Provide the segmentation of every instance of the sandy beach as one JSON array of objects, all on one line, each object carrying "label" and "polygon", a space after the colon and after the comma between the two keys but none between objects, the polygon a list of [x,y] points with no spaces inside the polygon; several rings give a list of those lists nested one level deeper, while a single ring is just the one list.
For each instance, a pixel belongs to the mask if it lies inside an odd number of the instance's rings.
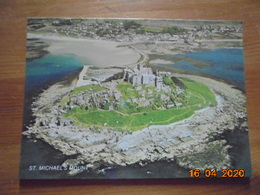
[{"label": "sandy beach", "polygon": [[[181,121],[168,125],[153,126],[131,133],[115,131],[108,129],[97,129],[90,127],[78,126],[63,118],[64,111],[59,108],[59,103],[71,90],[75,84],[68,86],[63,85],[62,82],[55,84],[41,94],[39,96],[33,104],[35,109],[33,114],[36,118],[34,125],[28,128],[24,135],[34,135],[39,139],[43,140],[65,155],[77,155],[77,159],[69,159],[62,164],[66,165],[72,162],[76,165],[85,164],[91,169],[96,169],[103,165],[109,166],[117,165],[124,166],[136,163],[142,165],[148,162],[153,162],[161,160],[170,160],[177,159],[177,163],[183,167],[193,169],[218,169],[231,168],[231,161],[228,152],[229,147],[224,140],[212,140],[212,136],[219,135],[225,131],[234,131],[238,129],[247,130],[246,114],[245,109],[245,95],[241,91],[236,89],[231,85],[212,79],[193,75],[177,74],[173,74],[176,78],[184,77],[203,84],[210,88],[215,95],[218,102],[217,106],[204,109],[195,112],[193,116]],[[140,53],[133,48],[123,47],[118,48],[119,43],[110,41],[104,41],[40,35],[33,35],[29,34],[30,38],[38,38],[49,43],[48,51],[53,54],[63,54],[67,53],[74,54],[86,60],[91,60],[93,65],[100,67],[106,67],[110,65],[123,66],[136,63],[140,57]],[[208,156],[203,154],[210,154],[216,153],[212,163],[208,163]],[[200,164],[193,163],[193,158],[200,158]],[[64,122],[64,125],[57,125],[60,121]],[[199,157],[193,154],[201,155]]]},{"label": "sandy beach", "polygon": [[132,64],[138,61],[141,56],[137,52],[130,48],[126,47],[118,47],[121,43],[116,42],[112,41],[102,40],[98,40],[79,38],[75,38],[59,36],[27,33],[27,38],[37,38],[42,40],[48,43],[50,45],[47,49],[50,53],[55,55],[66,54],[73,54],[79,57],[88,64],[90,64],[98,67],[115,66],[124,66]]}]

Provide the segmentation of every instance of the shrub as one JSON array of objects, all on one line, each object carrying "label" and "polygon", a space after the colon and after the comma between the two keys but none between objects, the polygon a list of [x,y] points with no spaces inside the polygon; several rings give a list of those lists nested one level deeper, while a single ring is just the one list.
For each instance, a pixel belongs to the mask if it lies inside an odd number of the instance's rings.
[{"label": "shrub", "polygon": [[163,83],[166,85],[172,85],[173,83],[173,81],[171,80],[172,79],[166,76],[164,76],[163,79]]},{"label": "shrub", "polygon": [[186,29],[175,26],[171,27],[164,28],[162,32],[164,33],[168,33],[172,35],[174,35],[182,33],[186,31]]},{"label": "shrub", "polygon": [[109,108],[111,105],[111,103],[107,102],[109,103],[105,103],[104,108],[104,110],[109,110]]},{"label": "shrub", "polygon": [[125,30],[128,30],[133,28],[136,29],[140,27],[142,25],[133,20],[126,20],[123,22],[123,26]]}]

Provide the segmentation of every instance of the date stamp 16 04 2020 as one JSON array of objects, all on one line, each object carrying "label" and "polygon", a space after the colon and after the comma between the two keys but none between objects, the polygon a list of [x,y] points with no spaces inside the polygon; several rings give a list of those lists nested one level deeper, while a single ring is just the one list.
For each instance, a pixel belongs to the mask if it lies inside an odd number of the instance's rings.
[{"label": "date stamp 16 04 2020", "polygon": [[[203,171],[196,169],[194,170],[189,170],[190,176],[190,177],[194,178],[198,178],[202,176],[203,178],[203,176],[207,178],[212,177],[217,177],[236,178],[240,178],[245,176],[245,171],[242,169],[224,169],[220,171],[207,169]],[[220,174],[222,175],[219,175]]]}]

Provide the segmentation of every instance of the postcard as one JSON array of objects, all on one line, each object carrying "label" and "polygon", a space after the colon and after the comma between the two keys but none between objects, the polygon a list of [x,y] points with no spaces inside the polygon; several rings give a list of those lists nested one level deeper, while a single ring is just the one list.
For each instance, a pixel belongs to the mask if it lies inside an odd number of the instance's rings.
[{"label": "postcard", "polygon": [[243,24],[239,21],[176,20],[166,19],[83,18],[29,18],[27,29],[26,77],[25,90],[24,117],[23,123],[20,172],[20,179],[135,179],[158,178],[217,178],[224,177],[233,178],[250,177],[252,173],[251,168],[249,135],[246,106],[245,81],[243,49]]}]

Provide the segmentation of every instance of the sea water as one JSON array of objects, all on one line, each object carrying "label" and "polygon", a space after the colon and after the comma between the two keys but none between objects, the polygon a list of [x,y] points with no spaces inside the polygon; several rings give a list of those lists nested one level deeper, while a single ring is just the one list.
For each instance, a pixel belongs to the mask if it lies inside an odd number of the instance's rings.
[{"label": "sea water", "polygon": [[49,83],[53,83],[53,82],[61,80],[64,76],[71,74],[76,71],[78,71],[88,62],[85,62],[76,56],[71,54],[61,55],[51,55],[49,54],[45,56],[44,57],[28,61],[27,60],[26,67],[26,91],[36,90],[34,89],[40,88]]},{"label": "sea water", "polygon": [[[137,164],[124,167],[112,167],[112,169],[104,167],[99,173],[85,171],[75,176],[68,176],[67,171],[28,171],[28,167],[33,164],[44,165],[59,165],[68,158],[58,151],[54,149],[46,143],[40,140],[35,143],[23,136],[21,171],[23,178],[27,177],[30,178],[164,178],[185,177],[189,177],[189,170],[179,167],[174,161],[170,162],[162,161],[150,163],[143,167]],[[185,61],[181,61],[174,64],[170,64],[168,65],[192,72],[200,72],[226,80],[226,81],[234,83],[239,89],[244,89],[243,56],[243,49],[217,49],[183,54],[182,55],[191,58],[209,62],[214,65],[203,68],[199,68]],[[64,77],[76,71],[78,71],[87,63],[78,58],[74,55],[46,55],[44,57],[27,62],[26,77],[26,90],[27,94],[37,89],[45,87],[49,84],[60,80]],[[232,133],[225,136],[229,144],[232,144],[233,148],[233,155],[245,156],[244,160],[239,159],[248,167],[249,154],[248,150],[239,150],[242,145],[247,147],[248,141],[248,134],[237,132],[236,137],[232,140]],[[239,135],[240,141],[238,146],[237,140]],[[239,162],[234,162],[234,164],[239,164]]]},{"label": "sea water", "polygon": [[[233,48],[229,49],[223,48],[219,49],[200,51],[188,53],[173,55],[177,57],[185,57],[188,59],[192,59],[204,62],[204,64],[208,64],[208,66],[199,67],[193,64],[188,60],[181,60],[177,62],[166,64],[168,66],[188,71],[188,72],[201,73],[210,76],[216,77],[224,80],[234,85],[238,88],[244,91],[245,90],[244,75],[244,65],[243,48]],[[169,59],[174,56],[168,55],[164,57]],[[156,64],[159,65],[166,65],[164,64]]]},{"label": "sea water", "polygon": [[[31,106],[33,100],[42,90],[46,88],[50,85],[61,80],[65,77],[74,73],[80,72],[83,66],[88,64],[88,62],[83,60],[72,54],[60,55],[53,55],[49,54],[39,58],[26,61],[26,76],[24,112],[24,119],[23,130],[26,130],[28,125],[33,122],[34,118],[32,117]],[[21,162],[20,167],[20,175],[24,178],[57,178],[65,176],[65,173],[58,173],[55,175],[54,173],[46,172],[34,171],[28,172],[28,167],[32,165],[55,165],[60,164],[66,160],[66,157],[60,152],[54,149],[49,145],[40,140],[35,143],[23,136],[22,139]]]}]

